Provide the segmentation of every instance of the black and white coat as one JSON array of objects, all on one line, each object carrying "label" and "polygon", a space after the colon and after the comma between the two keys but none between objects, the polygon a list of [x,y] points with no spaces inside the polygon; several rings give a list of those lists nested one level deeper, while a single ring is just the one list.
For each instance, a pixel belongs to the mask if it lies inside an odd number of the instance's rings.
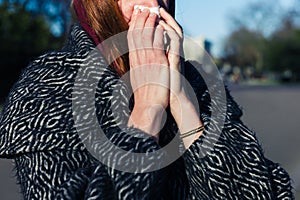
[{"label": "black and white coat", "polygon": [[[129,92],[125,82],[120,81],[118,75],[113,71],[106,67],[106,61],[100,56],[94,60],[87,60],[88,55],[96,46],[80,25],[74,24],[71,29],[68,42],[61,50],[47,53],[32,61],[30,65],[26,67],[19,79],[11,90],[0,118],[0,158],[14,159],[17,180],[21,187],[21,191],[25,199],[145,199],[293,199],[292,187],[290,178],[286,171],[277,164],[265,158],[254,132],[248,129],[241,121],[242,112],[226,88],[226,120],[220,137],[216,136],[213,129],[205,131],[180,158],[168,166],[156,171],[143,173],[135,173],[123,172],[104,165],[88,152],[78,135],[78,128],[90,127],[88,123],[80,124],[75,127],[72,106],[72,95],[75,79],[79,69],[85,70],[85,65],[92,66],[84,71],[89,76],[99,79],[95,92],[95,104],[97,118],[108,139],[114,144],[129,152],[141,152],[145,153],[158,150],[173,138],[177,126],[169,126],[162,131],[159,145],[150,137],[135,137],[134,134],[144,134],[141,130],[131,127],[120,130],[118,126],[124,124],[130,112],[121,112],[117,114],[110,109],[114,106],[122,110],[128,110],[128,96]],[[193,71],[193,67],[187,67],[186,77],[190,82],[197,96],[201,113],[201,119],[206,127],[210,122],[211,109],[214,103],[210,99],[209,93],[214,92],[218,96],[218,87],[213,91],[208,90],[201,76]],[[84,87],[78,93],[84,99],[86,92],[92,88]],[[108,154],[109,150],[102,147],[98,150],[102,155]],[[93,69],[101,69],[104,76],[99,77]],[[174,125],[173,119],[169,116],[167,124]],[[117,90],[119,95],[111,94]],[[215,145],[206,145],[214,141]],[[78,116],[86,114],[78,112]]]}]

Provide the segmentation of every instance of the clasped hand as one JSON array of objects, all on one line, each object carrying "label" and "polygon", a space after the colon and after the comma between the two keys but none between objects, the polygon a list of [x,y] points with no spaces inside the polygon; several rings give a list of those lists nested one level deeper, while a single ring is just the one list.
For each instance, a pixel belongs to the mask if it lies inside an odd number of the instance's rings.
[{"label": "clasped hand", "polygon": [[[156,138],[158,138],[158,133],[162,126],[161,121],[163,113],[166,107],[170,105],[171,113],[179,126],[181,118],[181,104],[190,104],[184,88],[184,82],[181,75],[181,69],[182,43],[183,37],[182,30],[173,17],[162,8],[160,8],[160,12],[161,18],[147,10],[142,11],[135,9],[129,25],[128,38],[130,69],[130,80],[134,95],[135,104],[131,115],[128,124],[142,129]],[[167,49],[165,47],[165,37],[168,37],[169,43]]]}]

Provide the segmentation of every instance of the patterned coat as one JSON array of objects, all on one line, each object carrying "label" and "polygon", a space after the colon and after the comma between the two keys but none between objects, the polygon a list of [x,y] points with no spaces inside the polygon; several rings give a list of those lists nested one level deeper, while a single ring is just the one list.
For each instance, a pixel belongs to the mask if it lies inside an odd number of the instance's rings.
[{"label": "patterned coat", "polygon": [[[286,171],[277,164],[265,158],[254,132],[245,126],[240,119],[243,113],[226,88],[226,102],[225,123],[220,136],[216,134],[217,129],[205,130],[202,136],[191,145],[180,158],[171,164],[159,170],[142,173],[123,172],[103,164],[88,151],[78,135],[78,129],[92,126],[87,122],[75,125],[72,106],[74,84],[79,68],[90,77],[99,79],[95,92],[95,110],[98,121],[107,138],[115,145],[128,152],[147,153],[160,149],[173,138],[176,127],[172,118],[168,114],[167,125],[161,132],[160,145],[148,137],[135,137],[134,134],[145,134],[141,130],[131,127],[117,128],[125,123],[129,115],[128,104],[133,104],[128,98],[129,90],[125,83],[121,81],[116,73],[106,66],[105,60],[99,55],[97,60],[87,59],[88,55],[96,46],[79,24],[73,24],[68,41],[61,50],[47,53],[35,59],[24,70],[19,79],[11,90],[0,118],[0,158],[14,159],[16,176],[22,192],[24,199],[165,199],[293,199],[291,180]],[[210,115],[213,106],[217,106],[210,99],[211,91],[218,96],[218,84],[209,92],[202,77],[192,67],[186,67],[186,76],[193,88],[200,103],[201,119],[207,127],[210,122]],[[93,146],[95,150],[105,156],[114,156],[109,154],[110,146],[104,146],[99,147]],[[77,94],[84,99],[87,92],[90,88],[83,85]],[[116,113],[111,110],[114,106],[125,111]],[[104,75],[99,77],[96,68]],[[112,95],[115,90],[119,91],[118,95]],[[84,112],[79,112],[75,115],[84,115]],[[85,140],[92,140],[88,134]],[[131,163],[124,162],[125,168]],[[189,66],[191,62],[185,62]]]}]

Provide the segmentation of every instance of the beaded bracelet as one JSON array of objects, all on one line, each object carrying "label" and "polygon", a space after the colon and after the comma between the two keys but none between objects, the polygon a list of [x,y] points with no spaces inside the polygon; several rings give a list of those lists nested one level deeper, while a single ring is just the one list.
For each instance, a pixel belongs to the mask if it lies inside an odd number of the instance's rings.
[{"label": "beaded bracelet", "polygon": [[181,140],[182,139],[186,137],[190,136],[194,134],[204,130],[204,126],[203,125],[197,128],[187,132],[180,135]]}]

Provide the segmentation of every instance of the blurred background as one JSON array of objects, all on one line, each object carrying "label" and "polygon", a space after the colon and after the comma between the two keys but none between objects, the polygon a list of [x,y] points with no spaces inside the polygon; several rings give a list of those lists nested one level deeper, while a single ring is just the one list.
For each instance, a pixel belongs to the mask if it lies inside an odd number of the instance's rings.
[{"label": "blurred background", "polygon": [[[244,111],[243,120],[249,127],[255,131],[265,151],[266,156],[275,162],[280,163],[291,175],[295,189],[296,199],[300,199],[300,160],[298,154],[300,150],[300,105],[300,0],[248,0],[244,1],[238,0],[227,1],[223,0],[213,0],[209,1],[197,0],[177,0],[176,11],[176,18],[183,28],[186,37],[190,38],[210,54],[234,97]],[[0,0],[0,110],[13,84],[18,78],[23,68],[35,57],[47,51],[58,49],[63,45],[72,22],[69,7],[70,1],[56,0]],[[19,190],[12,172],[13,165],[11,160],[0,159],[0,200],[20,199]],[[191,49],[187,54],[193,54],[200,59],[203,54],[203,49]]]}]

